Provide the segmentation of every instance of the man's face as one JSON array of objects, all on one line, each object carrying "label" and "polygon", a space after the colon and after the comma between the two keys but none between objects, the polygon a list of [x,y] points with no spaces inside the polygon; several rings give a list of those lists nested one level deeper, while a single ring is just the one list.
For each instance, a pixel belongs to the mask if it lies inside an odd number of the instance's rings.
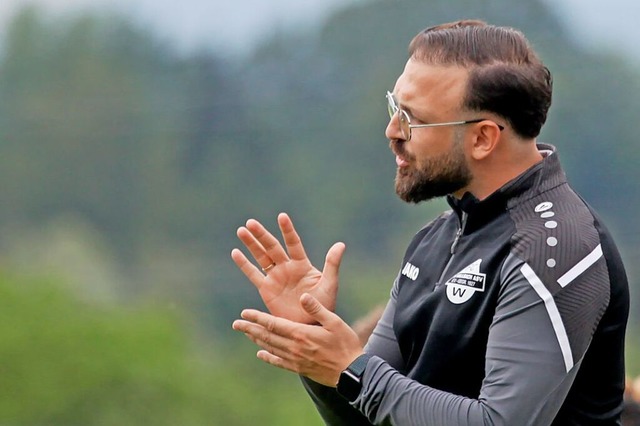
[{"label": "man's face", "polygon": [[[472,176],[465,156],[465,142],[466,126],[449,126],[412,129],[410,141],[406,141],[401,134],[397,114],[391,119],[385,134],[390,140],[390,147],[396,155],[397,169],[395,184],[397,193],[404,201],[416,203],[449,194],[461,192],[470,183]],[[410,59],[396,84],[393,93],[399,107],[407,112],[412,124],[426,124],[465,120],[461,108],[466,88],[468,73],[465,69],[458,67],[429,65],[422,62]]]}]

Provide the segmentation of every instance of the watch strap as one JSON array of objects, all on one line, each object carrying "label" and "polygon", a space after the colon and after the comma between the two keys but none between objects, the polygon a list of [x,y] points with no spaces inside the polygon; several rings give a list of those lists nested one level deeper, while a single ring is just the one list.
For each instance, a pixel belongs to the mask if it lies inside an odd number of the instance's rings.
[{"label": "watch strap", "polygon": [[366,354],[362,354],[353,361],[346,369],[360,380],[361,380],[363,374],[366,368],[368,362],[371,357],[371,355]]}]

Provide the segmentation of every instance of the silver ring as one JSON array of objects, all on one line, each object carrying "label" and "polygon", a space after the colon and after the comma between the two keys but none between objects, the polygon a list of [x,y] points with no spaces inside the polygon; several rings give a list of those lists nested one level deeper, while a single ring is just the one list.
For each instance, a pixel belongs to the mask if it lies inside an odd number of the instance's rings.
[{"label": "silver ring", "polygon": [[275,264],[277,263],[273,262],[271,264],[261,269],[265,273],[267,273],[277,265]]}]

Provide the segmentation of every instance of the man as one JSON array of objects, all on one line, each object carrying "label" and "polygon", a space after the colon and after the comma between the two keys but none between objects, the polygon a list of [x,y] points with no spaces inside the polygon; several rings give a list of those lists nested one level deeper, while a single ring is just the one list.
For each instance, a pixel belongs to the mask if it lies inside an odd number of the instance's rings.
[{"label": "man", "polygon": [[257,221],[251,219],[237,234],[263,271],[254,266],[240,250],[233,250],[232,259],[258,290],[271,314],[246,309],[233,325],[261,347],[257,357],[271,364],[300,374],[327,425],[391,424],[396,425],[619,425],[624,385],[624,338],[629,301],[625,271],[615,245],[599,219],[567,184],[554,147],[535,143],[551,102],[552,82],[550,74],[520,32],[475,21],[462,21],[426,29],[410,43],[410,59],[387,98],[391,119],[385,132],[397,162],[396,190],[401,199],[414,203],[445,195],[452,208],[420,230],[409,245],[387,307],[364,349],[354,331],[333,312],[344,245],[338,242],[329,250],[322,272],[313,267],[287,214],[277,217],[285,247]]}]

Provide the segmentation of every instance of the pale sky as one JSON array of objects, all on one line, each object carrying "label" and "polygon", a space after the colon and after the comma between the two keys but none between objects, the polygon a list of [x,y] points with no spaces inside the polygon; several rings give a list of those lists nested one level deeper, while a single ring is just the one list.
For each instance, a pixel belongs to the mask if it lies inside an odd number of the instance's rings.
[{"label": "pale sky", "polygon": [[[160,36],[174,42],[180,47],[197,47],[202,46],[223,48],[242,53],[247,52],[256,41],[277,31],[295,28],[315,28],[333,9],[364,0],[182,0],[178,1],[160,0],[0,0],[0,28],[18,8],[31,3],[43,5],[49,14],[58,15],[85,9],[108,9],[121,11],[154,28]],[[640,27],[637,23],[640,17],[640,1],[633,0],[543,0],[561,12],[568,20],[577,37],[615,47],[628,54],[640,58]]]},{"label": "pale sky", "polygon": [[48,13],[54,16],[76,11],[103,9],[120,11],[137,19],[145,25],[149,25],[157,30],[159,35],[168,38],[183,47],[213,46],[245,51],[259,39],[279,30],[300,27],[316,28],[336,6],[351,4],[360,0],[184,0],[177,1],[158,0],[0,0],[0,27],[20,8],[29,4],[42,5]]}]

